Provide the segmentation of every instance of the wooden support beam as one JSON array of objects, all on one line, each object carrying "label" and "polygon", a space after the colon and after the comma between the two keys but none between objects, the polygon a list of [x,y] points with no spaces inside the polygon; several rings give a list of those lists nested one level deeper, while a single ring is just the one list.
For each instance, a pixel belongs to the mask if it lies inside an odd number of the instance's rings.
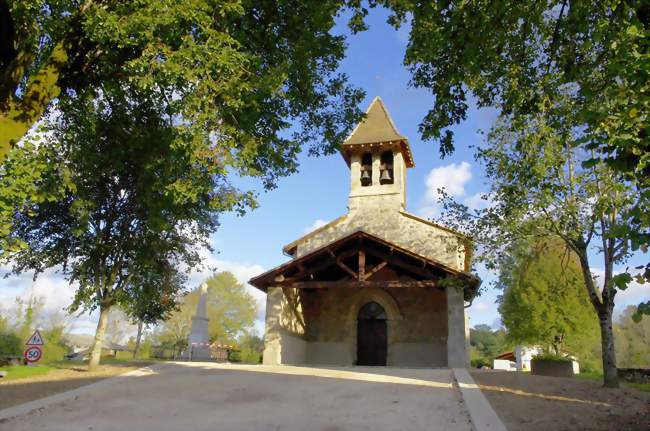
[{"label": "wooden support beam", "polygon": [[338,288],[354,288],[352,289],[369,287],[378,288],[411,288],[415,287],[420,288],[432,288],[437,286],[436,282],[428,280],[424,281],[405,281],[393,280],[391,281],[366,281],[362,282],[354,281],[313,281],[303,282],[281,283],[277,285],[277,287],[286,288],[309,289]]},{"label": "wooden support beam", "polygon": [[366,250],[368,253],[387,261],[393,264],[409,271],[420,276],[431,279],[434,278],[434,274],[429,270],[425,268],[420,268],[419,266],[408,263],[398,257],[394,255],[387,254],[383,252],[369,248]]},{"label": "wooden support beam", "polygon": [[386,266],[388,263],[387,261],[383,261],[371,269],[365,276],[363,281],[367,280],[373,276],[376,273]]},{"label": "wooden support beam", "polygon": [[[317,264],[313,266],[306,266],[301,263],[299,267],[300,271],[292,276],[286,279],[288,283],[289,282],[298,281],[305,277],[313,278],[313,274],[323,269],[336,264],[335,260],[337,259],[336,255],[332,250],[328,248],[327,250],[330,255],[334,260],[326,260]],[[338,259],[343,259],[344,259],[357,253],[357,250],[349,250],[338,255]]]},{"label": "wooden support beam", "polygon": [[337,265],[344,270],[354,278],[357,279],[359,278],[359,275],[348,267],[348,266],[339,259],[337,259],[336,262]]},{"label": "wooden support beam", "polygon": [[364,281],[365,279],[365,272],[366,260],[365,251],[362,249],[360,249],[358,255],[358,280],[360,281]]}]

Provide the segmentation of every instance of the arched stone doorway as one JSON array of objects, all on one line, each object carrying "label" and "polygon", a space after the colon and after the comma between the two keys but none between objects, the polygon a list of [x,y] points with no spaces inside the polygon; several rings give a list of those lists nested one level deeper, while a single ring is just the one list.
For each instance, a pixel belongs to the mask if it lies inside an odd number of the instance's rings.
[{"label": "arched stone doorway", "polygon": [[387,357],[387,316],[383,307],[376,302],[370,301],[360,308],[357,317],[357,365],[380,366],[385,366]]}]

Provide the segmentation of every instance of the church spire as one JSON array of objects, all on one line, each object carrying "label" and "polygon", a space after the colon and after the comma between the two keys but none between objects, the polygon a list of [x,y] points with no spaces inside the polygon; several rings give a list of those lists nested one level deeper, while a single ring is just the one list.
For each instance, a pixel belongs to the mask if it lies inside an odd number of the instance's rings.
[{"label": "church spire", "polygon": [[413,167],[414,163],[407,138],[398,131],[389,113],[380,97],[376,96],[373,100],[366,111],[366,116],[354,129],[342,145],[343,155],[347,162],[350,162],[349,155],[363,147],[375,147],[379,145],[398,145],[404,157],[407,167]]}]

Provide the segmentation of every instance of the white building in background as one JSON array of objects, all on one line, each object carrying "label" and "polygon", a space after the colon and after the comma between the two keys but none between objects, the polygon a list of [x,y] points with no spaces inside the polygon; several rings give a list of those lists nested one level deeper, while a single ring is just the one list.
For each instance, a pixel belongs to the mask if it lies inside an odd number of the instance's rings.
[{"label": "white building in background", "polygon": [[537,346],[523,346],[519,345],[515,347],[515,357],[516,367],[517,371],[531,371],[531,361],[533,357],[537,355],[542,353],[542,349]]}]

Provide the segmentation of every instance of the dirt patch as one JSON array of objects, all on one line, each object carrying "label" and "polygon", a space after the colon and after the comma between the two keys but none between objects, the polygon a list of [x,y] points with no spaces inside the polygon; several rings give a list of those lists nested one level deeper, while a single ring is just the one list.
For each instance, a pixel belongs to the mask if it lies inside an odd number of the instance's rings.
[{"label": "dirt patch", "polygon": [[87,371],[86,366],[81,364],[77,365],[63,366],[44,375],[14,380],[0,381],[0,410],[34,400],[42,398],[58,393],[73,389],[137,369],[146,363],[132,363],[102,365],[95,371],[91,372]]},{"label": "dirt patch", "polygon": [[610,431],[645,431],[650,429],[650,393],[628,388],[613,389],[603,388],[599,382],[565,378],[539,376],[515,372],[471,371],[473,377],[492,406],[510,431],[524,430],[529,431],[568,430]]}]

